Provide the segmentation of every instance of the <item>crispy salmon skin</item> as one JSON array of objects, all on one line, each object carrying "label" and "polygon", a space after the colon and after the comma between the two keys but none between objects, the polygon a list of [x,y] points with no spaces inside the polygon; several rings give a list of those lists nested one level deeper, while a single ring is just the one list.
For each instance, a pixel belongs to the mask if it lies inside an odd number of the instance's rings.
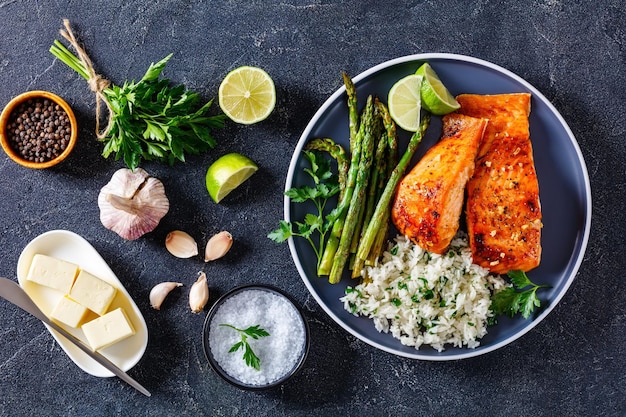
[{"label": "crispy salmon skin", "polygon": [[465,187],[474,170],[475,158],[487,124],[487,120],[456,114],[451,114],[443,117],[442,139],[427,151],[425,155],[399,183],[391,212],[392,220],[398,231],[426,250],[441,254],[446,250],[457,231],[464,201]]},{"label": "crispy salmon skin", "polygon": [[456,97],[461,105],[458,113],[489,120],[478,154],[474,175],[468,182],[466,214],[469,239],[474,263],[482,266],[494,273],[502,274],[514,270],[528,271],[539,265],[541,256],[541,239],[542,216],[539,195],[539,189],[529,132],[530,94],[518,93],[497,95],[478,95],[466,94]]}]

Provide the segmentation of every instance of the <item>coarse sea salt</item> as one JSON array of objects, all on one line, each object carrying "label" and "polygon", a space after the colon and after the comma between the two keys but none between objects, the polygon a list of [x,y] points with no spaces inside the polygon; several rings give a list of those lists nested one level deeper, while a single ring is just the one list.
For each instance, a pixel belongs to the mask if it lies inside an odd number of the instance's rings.
[{"label": "coarse sea salt", "polygon": [[[209,345],[212,356],[219,365],[228,375],[244,384],[258,386],[272,384],[288,374],[297,366],[304,352],[306,344],[306,334],[305,325],[299,312],[291,302],[281,295],[270,291],[255,289],[246,289],[229,296],[218,308],[210,321]],[[229,353],[230,348],[241,339],[240,333],[229,327],[221,326],[221,324],[228,324],[241,329],[257,325],[266,330],[270,336],[255,339],[248,337],[247,341],[260,360],[260,371],[248,366],[243,358],[243,349]]]}]

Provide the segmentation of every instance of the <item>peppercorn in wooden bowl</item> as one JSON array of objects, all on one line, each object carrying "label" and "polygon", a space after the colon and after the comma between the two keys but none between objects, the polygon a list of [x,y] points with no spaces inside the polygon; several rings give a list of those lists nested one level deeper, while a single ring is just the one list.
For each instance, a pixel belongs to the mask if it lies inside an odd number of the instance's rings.
[{"label": "peppercorn in wooden bowl", "polygon": [[25,167],[37,169],[49,168],[61,162],[71,153],[77,138],[77,121],[71,108],[62,98],[52,93],[44,91],[30,91],[19,95],[11,100],[4,109],[0,117],[0,142],[7,155],[15,162]]}]

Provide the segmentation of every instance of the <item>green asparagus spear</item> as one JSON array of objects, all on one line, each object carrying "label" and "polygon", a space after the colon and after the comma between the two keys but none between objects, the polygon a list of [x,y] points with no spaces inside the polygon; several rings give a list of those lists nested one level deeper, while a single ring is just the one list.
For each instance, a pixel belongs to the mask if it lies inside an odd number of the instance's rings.
[{"label": "green asparagus spear", "polygon": [[[380,136],[376,149],[372,171],[367,194],[363,216],[359,220],[360,227],[355,230],[350,251],[353,255],[357,252],[358,246],[367,225],[372,217],[377,202],[381,195],[386,183],[386,159],[388,141],[386,132]],[[353,279],[359,277],[362,269],[365,263],[364,259],[355,256],[351,266]]]},{"label": "green asparagus spear", "polygon": [[351,145],[352,145],[358,133],[359,129],[359,116],[357,104],[357,98],[356,89],[353,82],[349,76],[344,72],[342,72],[342,76],[346,90],[348,98],[347,102],[348,106],[349,114],[349,129],[350,133]]},{"label": "green asparagus spear", "polygon": [[[385,183],[388,181],[398,161],[398,150],[396,125],[391,117],[387,107],[384,103],[377,101],[376,104],[383,121],[388,141],[388,157],[387,170],[385,179]],[[373,265],[378,258],[382,254],[388,233],[390,212],[386,209],[385,214],[381,220],[380,226],[369,254],[365,262],[366,265]]]},{"label": "green asparagus spear", "polygon": [[318,276],[322,276],[330,274],[335,254],[339,245],[340,238],[342,234],[346,216],[352,197],[357,179],[358,167],[361,151],[361,144],[365,126],[361,125],[353,143],[351,154],[351,159],[345,189],[342,197],[338,205],[333,214],[335,219],[319,264],[318,271]]},{"label": "green asparagus spear", "polygon": [[[376,148],[375,156],[368,193],[365,213],[363,219],[366,225],[369,222],[373,214],[376,203],[382,192],[380,192],[380,184],[379,180],[384,178],[386,174],[386,160],[385,156],[387,152],[387,144],[388,146],[387,134],[379,134],[379,139]],[[352,252],[356,252],[356,249]]]},{"label": "green asparagus spear", "polygon": [[344,191],[334,214],[336,217],[318,267],[318,276],[330,275],[335,254],[339,245],[340,238],[344,227],[345,219],[352,197],[356,181],[359,160],[361,153],[361,143],[364,133],[362,124],[359,125],[359,116],[357,107],[356,90],[352,81],[348,75],[344,73],[342,74],[346,89],[348,98],[347,102],[349,111],[350,121],[350,146],[351,158]]},{"label": "green asparagus spear", "polygon": [[[350,248],[350,253],[356,253],[362,231],[363,224],[367,224],[373,212],[377,198],[377,192],[378,180],[381,170],[385,170],[382,165],[384,162],[384,154],[386,150],[387,141],[380,135],[381,125],[381,121],[380,116],[374,106],[372,133],[376,151],[374,155],[366,197],[365,203],[360,211]],[[377,142],[375,138],[379,138]]]},{"label": "green asparagus spear", "polygon": [[389,156],[392,161],[392,165],[390,167],[389,174],[394,169],[397,163],[397,135],[396,126],[393,120],[390,115],[388,108],[385,104],[377,100],[375,104],[381,117],[386,131],[388,142],[388,147],[390,150]]},{"label": "green asparagus spear", "polygon": [[364,202],[364,196],[367,189],[370,173],[374,148],[373,131],[373,100],[371,96],[368,98],[361,122],[364,127],[364,132],[362,140],[362,150],[358,165],[358,169],[356,181],[350,204],[346,216],[345,222],[337,251],[334,256],[333,263],[329,277],[329,283],[338,283],[341,279],[342,274],[348,257],[350,244],[352,240],[352,236],[355,229],[358,216]]},{"label": "green asparagus spear", "polygon": [[409,141],[408,147],[392,173],[381,198],[377,205],[373,216],[360,243],[357,253],[358,258],[367,259],[379,228],[386,212],[388,212],[391,201],[395,192],[396,188],[425,133],[430,121],[430,114],[426,113],[421,120],[419,130],[415,132]]},{"label": "green asparagus spear", "polygon": [[382,255],[384,248],[385,243],[387,240],[387,235],[389,227],[389,222],[390,214],[388,210],[382,218],[380,228],[374,238],[374,241],[370,250],[368,257],[363,264],[370,266],[375,264],[377,259]]}]

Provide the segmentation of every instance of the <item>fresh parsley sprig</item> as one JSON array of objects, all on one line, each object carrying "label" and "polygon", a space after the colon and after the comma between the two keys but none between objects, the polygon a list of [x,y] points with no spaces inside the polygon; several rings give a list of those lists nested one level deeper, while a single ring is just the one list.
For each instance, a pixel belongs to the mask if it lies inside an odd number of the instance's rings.
[{"label": "fresh parsley sprig", "polygon": [[[294,236],[302,237],[307,240],[313,248],[319,262],[324,251],[324,246],[326,241],[325,236],[332,225],[336,216],[336,209],[325,215],[325,207],[328,200],[339,192],[340,188],[337,175],[332,172],[330,160],[324,157],[319,151],[305,150],[304,154],[311,167],[303,169],[313,180],[314,186],[306,185],[289,189],[285,193],[294,203],[303,203],[307,201],[312,201],[316,208],[317,213],[307,213],[302,221],[295,221],[291,223],[284,220],[279,221],[279,228],[270,232],[267,237],[279,244]],[[313,238],[315,232],[319,232],[319,240],[316,244]]]},{"label": "fresh parsley sprig", "polygon": [[530,317],[536,307],[541,307],[541,302],[537,295],[537,290],[541,288],[551,288],[547,285],[538,285],[532,282],[524,271],[511,271],[507,274],[513,285],[498,292],[493,295],[491,301],[491,308],[495,316],[503,314],[513,317],[519,313],[526,319]]},{"label": "fresh parsley sprig", "polygon": [[260,360],[254,352],[247,339],[250,337],[256,340],[261,337],[271,336],[269,333],[258,325],[251,326],[245,329],[241,329],[229,324],[220,324],[220,326],[228,327],[234,329],[239,333],[241,340],[236,343],[229,349],[229,353],[233,353],[241,349],[244,351],[243,358],[247,365],[257,370],[260,370]]}]

